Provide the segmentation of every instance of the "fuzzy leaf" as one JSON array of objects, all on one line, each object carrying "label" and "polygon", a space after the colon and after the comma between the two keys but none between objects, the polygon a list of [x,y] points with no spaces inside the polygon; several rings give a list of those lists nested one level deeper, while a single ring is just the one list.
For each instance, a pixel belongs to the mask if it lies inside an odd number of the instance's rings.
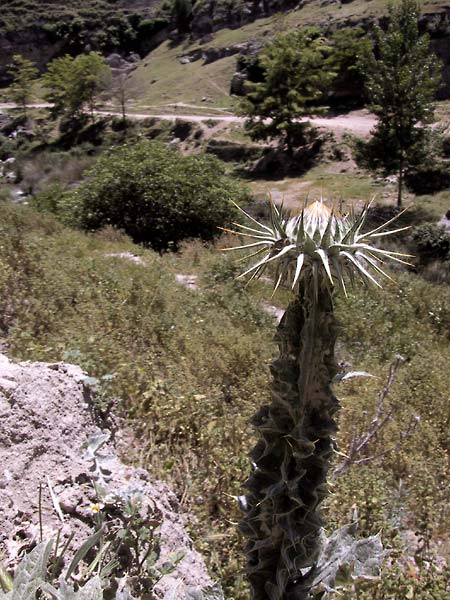
[{"label": "fuzzy leaf", "polygon": [[178,600],[179,598],[186,597],[186,587],[184,583],[181,579],[176,579],[171,587],[168,592],[164,595],[163,600]]},{"label": "fuzzy leaf", "polygon": [[37,591],[43,583],[46,575],[46,571],[48,560],[52,545],[52,541],[43,542],[38,545],[28,554],[25,557],[18,566],[14,580],[14,585],[10,600],[34,600]]},{"label": "fuzzy leaf", "polygon": [[216,584],[215,585],[204,588],[189,586],[185,587],[185,600],[223,600],[224,596],[220,585]]},{"label": "fuzzy leaf", "polygon": [[374,376],[367,372],[360,371],[357,371],[353,372],[348,372],[344,374],[339,374],[334,377],[333,382],[338,382],[345,381],[352,378],[363,377],[374,377]]},{"label": "fuzzy leaf", "polygon": [[91,579],[79,590],[78,595],[79,600],[101,600],[103,597],[103,592],[101,580],[99,576],[95,576],[95,577]]},{"label": "fuzzy leaf", "polygon": [[105,433],[101,433],[99,434],[94,434],[89,437],[86,444],[86,450],[89,457],[95,457],[96,454],[101,448],[110,438],[110,433],[103,434]]},{"label": "fuzzy leaf", "polygon": [[379,535],[359,540],[355,539],[355,533],[356,525],[352,523],[343,527],[327,538],[323,535],[322,549],[317,563],[310,576],[306,580],[305,587],[311,590],[312,594],[324,599],[331,597],[329,595],[344,587],[355,580],[364,579],[373,579],[378,578],[381,564],[387,553],[383,548]]},{"label": "fuzzy leaf", "polygon": [[99,576],[96,576],[91,579],[81,588],[77,591],[63,580],[61,582],[58,589],[48,583],[43,586],[43,591],[57,600],[102,600],[103,596],[102,582]]},{"label": "fuzzy leaf", "polygon": [[136,600],[129,592],[127,589],[123,589],[125,590],[118,591],[116,594],[116,600]]}]

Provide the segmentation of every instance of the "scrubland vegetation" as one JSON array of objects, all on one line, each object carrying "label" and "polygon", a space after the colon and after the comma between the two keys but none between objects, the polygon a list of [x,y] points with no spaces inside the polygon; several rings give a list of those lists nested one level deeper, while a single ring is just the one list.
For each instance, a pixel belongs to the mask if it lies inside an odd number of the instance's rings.
[{"label": "scrubland vegetation", "polygon": [[[239,495],[247,467],[247,454],[252,438],[246,421],[268,394],[268,364],[273,353],[274,324],[260,306],[266,283],[248,289],[234,279],[238,267],[212,249],[193,241],[178,254],[161,255],[139,248],[110,228],[93,235],[67,230],[52,218],[24,209],[2,206],[1,326],[8,335],[10,353],[17,358],[49,361],[65,359],[79,363],[94,376],[115,375],[98,399],[102,403],[115,396],[137,430],[142,447],[128,460],[141,461],[155,476],[171,481],[184,505],[194,516],[191,533],[230,597],[244,598],[246,594],[241,571],[240,544],[233,522],[240,517],[232,495]],[[413,273],[395,272],[397,283],[388,285],[382,294],[359,290],[338,304],[338,317],[345,326],[338,359],[351,363],[351,370],[367,370],[377,378],[344,382],[336,390],[344,406],[340,417],[339,449],[345,454],[355,435],[366,432],[376,411],[378,391],[384,386],[390,364],[399,352],[405,359],[386,401],[393,415],[358,460],[395,448],[389,455],[350,467],[334,479],[325,514],[332,525],[346,523],[354,506],[358,508],[362,535],[375,534],[382,528],[384,544],[395,551],[384,568],[381,582],[362,585],[359,598],[415,597],[444,599],[448,593],[446,577],[433,556],[448,554],[448,416],[446,371],[450,355],[450,311],[448,286],[428,283]],[[198,274],[200,290],[188,290],[175,281],[176,273]],[[134,264],[112,254],[128,251],[138,253],[146,265]],[[411,435],[398,443],[413,416],[421,420]],[[418,545],[411,551],[415,532]],[[283,294],[275,302],[285,305]]]},{"label": "scrubland vegetation", "polygon": [[[86,182],[73,191],[63,193],[59,199],[54,198],[53,206],[42,206],[58,214],[64,222],[90,230],[99,229],[107,225],[123,230],[137,242],[146,244],[157,250],[176,249],[184,238],[212,239],[218,235],[219,228],[230,224],[235,213],[232,203],[244,199],[245,191],[226,174],[223,164],[213,157],[193,156],[183,156],[157,142],[142,142],[129,146],[125,145],[104,154],[86,174]],[[39,207],[39,197],[35,202]]]},{"label": "scrubland vegetation", "polygon": [[[18,75],[15,89],[20,108],[0,136],[0,158],[8,184],[0,191],[0,334],[9,354],[16,359],[76,362],[99,381],[96,398],[99,411],[116,410],[134,430],[136,443],[125,459],[148,468],[153,477],[168,481],[191,516],[189,526],[196,547],[207,557],[208,565],[230,599],[243,600],[249,597],[242,550],[243,541],[235,524],[242,518],[236,500],[247,477],[249,451],[256,441],[247,421],[259,406],[270,402],[269,366],[275,355],[273,308],[286,308],[293,294],[284,287],[269,301],[272,285],[264,277],[248,286],[236,277],[243,269],[237,258],[218,251],[233,245],[228,233],[218,233],[238,218],[232,200],[266,223],[268,216],[260,197],[251,197],[271,185],[268,174],[255,171],[251,158],[226,164],[204,153],[214,121],[204,127],[150,120],[137,124],[123,118],[97,118],[94,109],[103,62],[99,54],[93,53],[56,59],[44,78],[56,104],[55,121],[50,122],[39,112],[28,111]],[[403,201],[411,207],[399,216],[398,227],[412,226],[392,237],[387,249],[414,255],[413,264],[385,267],[392,280],[383,284],[383,291],[354,286],[347,297],[336,298],[335,311],[340,326],[337,358],[341,372],[368,372],[371,376],[343,379],[333,387],[342,407],[324,511],[327,535],[357,516],[360,536],[381,535],[387,554],[380,580],[360,582],[342,593],[343,600],[446,600],[450,591],[446,563],[450,558],[448,366],[450,362],[450,234],[435,225],[450,207],[446,180],[449,144],[444,132],[416,128],[417,121],[432,121],[433,98],[438,82],[426,39],[410,34],[430,77],[410,82],[411,69],[388,71],[401,87],[381,90],[373,48],[360,31],[335,33],[332,50],[318,29],[308,29],[300,33],[282,34],[262,52],[259,74],[274,75],[254,84],[241,112],[259,122],[248,127],[254,138],[270,138],[269,146],[256,146],[260,159],[277,152],[297,157],[278,189],[296,190],[295,206],[301,206],[307,192],[358,211],[375,189],[387,194],[370,208],[367,227],[376,227],[396,214],[394,186],[401,204],[403,177],[410,192]],[[297,116],[319,110],[330,84],[348,75],[348,65],[361,51],[372,68],[373,108],[390,116],[378,128],[378,146],[348,136],[338,141],[298,125]],[[304,52],[305,34],[315,41],[310,54],[301,56],[306,76],[299,79],[295,41]],[[406,116],[396,100],[414,84],[421,97],[412,92]],[[7,200],[17,184],[28,194],[25,205]],[[96,68],[86,76],[92,87],[83,86],[82,66],[91,55]],[[242,128],[222,133],[238,143],[250,141]],[[372,177],[366,167],[382,175],[400,173],[400,183]],[[157,52],[176,52],[167,41]],[[389,44],[379,30],[378,45]],[[319,149],[304,159],[316,141]],[[76,77],[65,77],[79,65]],[[361,70],[350,75],[361,82]],[[7,15],[16,15],[11,1]],[[112,42],[99,39],[99,48]],[[30,78],[37,76],[26,63]]]}]

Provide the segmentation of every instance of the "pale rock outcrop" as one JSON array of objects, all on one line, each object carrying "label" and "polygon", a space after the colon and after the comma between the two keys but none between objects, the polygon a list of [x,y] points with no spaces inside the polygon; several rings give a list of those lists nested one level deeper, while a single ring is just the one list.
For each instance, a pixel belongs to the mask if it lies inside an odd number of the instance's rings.
[{"label": "pale rock outcrop", "polygon": [[[144,510],[157,512],[161,523],[159,537],[160,555],[157,564],[163,564],[175,552],[183,557],[169,574],[163,575],[153,592],[163,598],[169,590],[180,589],[173,596],[174,600],[185,598],[187,589],[190,597],[202,598],[204,590],[210,590],[213,585],[202,558],[194,549],[191,541],[184,528],[185,518],[180,515],[178,502],[173,492],[162,482],[154,480],[146,470],[125,466],[116,454],[117,441],[126,451],[126,438],[122,436],[111,413],[100,417],[93,403],[91,389],[92,381],[79,367],[64,363],[14,363],[0,353],[0,555],[6,555],[6,567],[14,567],[23,555],[40,540],[38,500],[40,485],[42,492],[41,508],[44,539],[54,538],[60,529],[63,541],[72,533],[76,534],[71,545],[72,554],[95,529],[91,506],[97,500],[92,483],[99,475],[92,457],[92,440],[106,439],[98,454],[101,471],[102,486],[110,493],[138,493],[143,499],[142,506]],[[61,509],[60,517],[49,494],[51,486]],[[91,441],[91,452],[85,450],[88,437]]]}]

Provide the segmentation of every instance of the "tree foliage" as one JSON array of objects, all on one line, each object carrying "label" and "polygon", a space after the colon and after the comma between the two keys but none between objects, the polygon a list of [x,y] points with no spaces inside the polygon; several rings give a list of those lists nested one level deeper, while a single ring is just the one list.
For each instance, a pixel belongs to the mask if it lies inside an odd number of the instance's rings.
[{"label": "tree foliage", "polygon": [[305,27],[279,36],[273,41],[268,43],[260,56],[259,61],[264,74],[264,81],[249,84],[249,92],[241,106],[241,112],[248,117],[246,128],[255,139],[266,139],[282,135],[289,152],[292,152],[296,137],[302,129],[297,121],[299,117],[323,111],[321,103],[324,99],[326,90],[335,76],[335,69],[328,60],[331,48],[318,29],[313,27]]},{"label": "tree foliage", "polygon": [[9,99],[20,106],[24,116],[27,117],[27,106],[30,102],[33,96],[32,89],[32,84],[38,75],[38,71],[33,62],[20,55],[14,55],[7,74],[12,78],[12,83],[8,91]]},{"label": "tree foliage", "polygon": [[172,15],[177,29],[180,34],[188,33],[190,29],[190,23],[192,19],[192,0],[173,0]]},{"label": "tree foliage", "polygon": [[87,54],[82,54],[74,58],[68,55],[53,60],[49,65],[47,73],[42,77],[46,90],[45,97],[53,106],[51,110],[53,116],[65,115],[69,117],[79,116],[86,109],[93,113],[98,94],[107,87],[111,78],[111,70],[106,64],[102,55],[97,52],[91,52]]},{"label": "tree foliage", "polygon": [[67,221],[87,229],[96,229],[109,225],[122,229],[136,241],[151,246],[158,251],[177,246],[183,238],[198,237],[208,240],[217,235],[219,226],[226,226],[232,220],[234,210],[230,200],[238,201],[243,191],[225,173],[224,167],[216,158],[201,156],[185,156],[157,142],[144,141],[134,145],[125,145],[103,155],[88,173],[88,178],[74,191],[66,194],[61,209]]},{"label": "tree foliage", "polygon": [[364,75],[361,70],[360,64],[363,59],[373,48],[373,43],[371,39],[361,27],[348,27],[336,30],[331,39],[332,49],[329,59],[329,61],[336,71],[336,77],[332,83],[332,95],[329,102],[340,103],[349,101],[362,103],[364,91]]},{"label": "tree foliage", "polygon": [[420,3],[416,0],[402,0],[397,6],[390,4],[388,29],[384,31],[379,27],[375,27],[375,50],[369,53],[363,62],[367,76],[366,86],[370,104],[369,108],[379,119],[371,141],[367,149],[373,168],[380,168],[387,174],[398,173],[398,206],[402,205],[402,185],[405,171],[423,161],[426,157],[429,129],[425,126],[434,120],[433,101],[440,82],[440,63],[430,48],[429,35],[420,35],[419,29]]}]

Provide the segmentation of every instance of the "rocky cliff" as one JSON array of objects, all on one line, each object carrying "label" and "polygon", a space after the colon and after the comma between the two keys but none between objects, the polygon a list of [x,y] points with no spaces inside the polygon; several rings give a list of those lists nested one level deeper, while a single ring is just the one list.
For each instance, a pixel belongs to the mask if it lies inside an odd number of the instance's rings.
[{"label": "rocky cliff", "polygon": [[0,85],[8,83],[7,66],[14,54],[20,54],[35,62],[40,70],[44,69],[49,60],[66,53],[74,54],[95,49],[106,54],[117,50],[124,54],[134,52],[145,55],[161,40],[160,33],[169,26],[169,21],[159,9],[160,0],[79,0],[75,3],[68,3],[61,0],[2,0],[0,15]]},{"label": "rocky cliff", "polygon": [[[117,0],[111,3],[104,0],[79,0],[76,9],[68,10],[62,0],[40,2],[29,0],[27,7],[19,0],[4,0],[0,17],[0,86],[8,82],[6,71],[12,55],[18,53],[30,58],[42,71],[49,60],[67,52],[74,54],[93,49],[109,54],[114,51],[122,55],[137,53],[142,57],[170,36],[175,44],[183,40],[178,37],[170,3],[162,3],[158,0]],[[369,30],[375,22],[383,22],[387,7],[382,3],[359,0],[197,0],[192,3],[192,12],[186,25],[191,37],[207,44],[215,54],[214,60],[230,55],[230,46],[221,47],[214,43],[214,33],[224,29],[239,29],[258,19],[263,19],[279,12],[283,19],[268,19],[262,35],[266,39],[280,28],[285,29],[312,23],[320,26],[326,31],[331,32],[338,28],[357,25]],[[450,98],[450,6],[441,1],[431,0],[423,3],[422,29],[429,32],[434,49],[443,62],[444,85],[439,94],[440,99]],[[249,32],[248,41],[236,45],[243,48],[256,47],[253,33]],[[231,52],[245,54],[249,51],[235,51],[233,45]]]}]

